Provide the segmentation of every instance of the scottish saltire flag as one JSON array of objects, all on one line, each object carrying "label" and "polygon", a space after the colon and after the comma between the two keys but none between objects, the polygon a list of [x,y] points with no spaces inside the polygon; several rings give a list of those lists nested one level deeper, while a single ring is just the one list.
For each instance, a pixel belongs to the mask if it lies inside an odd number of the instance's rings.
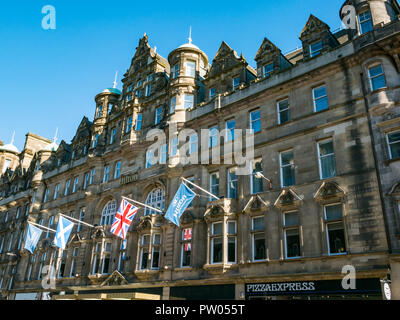
[{"label": "scottish saltire flag", "polygon": [[182,183],[171,203],[166,213],[165,218],[169,220],[175,224],[175,225],[180,226],[180,218],[186,209],[195,197],[196,195],[186,184]]},{"label": "scottish saltire flag", "polygon": [[59,219],[55,237],[53,243],[56,246],[64,250],[68,241],[70,235],[72,231],[74,224],[74,223],[68,220],[61,216],[60,215]]},{"label": "scottish saltire flag", "polygon": [[123,199],[122,198],[121,204],[114,218],[114,219],[113,223],[111,227],[111,232],[115,235],[123,239],[126,239],[127,232],[132,221],[134,217],[138,210],[139,209],[127,201]]},{"label": "scottish saltire flag", "polygon": [[40,238],[42,233],[42,230],[28,223],[28,228],[25,241],[24,248],[33,254],[33,253]]}]

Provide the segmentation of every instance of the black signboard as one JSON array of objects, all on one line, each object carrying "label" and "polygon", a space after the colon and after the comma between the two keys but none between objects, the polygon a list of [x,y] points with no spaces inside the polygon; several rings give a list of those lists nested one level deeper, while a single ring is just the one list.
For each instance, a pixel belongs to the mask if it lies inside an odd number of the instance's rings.
[{"label": "black signboard", "polygon": [[305,295],[316,294],[320,295],[327,294],[381,294],[381,286],[379,278],[372,278],[370,279],[356,279],[354,288],[345,289],[342,285],[342,279],[338,280],[327,280],[309,281],[287,282],[261,283],[251,283],[245,285],[246,296],[265,296],[288,295]]}]

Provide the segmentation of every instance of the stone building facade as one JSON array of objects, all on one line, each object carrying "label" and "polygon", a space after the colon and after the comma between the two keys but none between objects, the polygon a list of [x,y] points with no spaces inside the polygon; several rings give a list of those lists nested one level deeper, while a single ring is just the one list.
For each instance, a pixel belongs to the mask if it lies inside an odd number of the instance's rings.
[{"label": "stone building facade", "polygon": [[[0,272],[1,297],[5,299],[40,298],[49,291],[53,299],[173,299],[336,298],[384,298],[384,284],[389,284],[393,299],[400,299],[399,241],[400,227],[400,141],[399,92],[400,10],[396,0],[348,0],[344,5],[354,6],[357,20],[356,30],[346,29],[333,33],[327,24],[311,15],[300,35],[304,47],[287,55],[265,37],[255,57],[257,68],[252,67],[223,41],[211,64],[203,51],[189,41],[163,58],[149,45],[147,34],[140,39],[136,52],[122,81],[124,89],[108,88],[95,97],[94,119],[83,118],[71,143],[53,141],[28,133],[24,149],[20,152],[11,144],[0,146]],[[179,229],[155,211],[141,208],[135,217],[125,242],[110,233],[110,225],[123,195],[165,211],[181,183],[181,176],[220,197],[215,200],[205,195],[195,198],[182,217]],[[223,130],[254,129],[254,157],[249,175],[238,175],[236,164],[183,164],[178,160],[183,149],[196,157],[206,142],[210,153],[224,142],[239,138],[217,134]],[[76,224],[64,251],[51,245],[55,233],[44,231],[34,255],[23,249],[28,220],[52,229],[56,229],[59,212],[95,226]],[[153,128],[165,132],[168,139],[159,152],[152,153],[147,135]],[[356,288],[344,288],[341,281],[350,269],[356,271]],[[52,288],[46,287],[46,266],[53,266],[57,284]],[[205,143],[201,138],[201,129],[210,131]],[[153,162],[155,157],[168,161],[164,164]],[[183,137],[179,134],[184,129],[190,133]]]}]

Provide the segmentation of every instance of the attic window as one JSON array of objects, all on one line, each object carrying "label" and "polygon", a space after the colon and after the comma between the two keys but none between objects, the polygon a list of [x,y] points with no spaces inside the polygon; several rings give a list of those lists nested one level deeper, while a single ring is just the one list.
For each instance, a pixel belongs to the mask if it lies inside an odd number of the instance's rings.
[{"label": "attic window", "polygon": [[323,47],[322,41],[318,41],[310,45],[310,57],[314,57],[320,54]]},{"label": "attic window", "polygon": [[373,29],[372,19],[370,11],[368,10],[369,11],[365,11],[359,14],[358,17],[360,28],[360,34],[363,34],[372,31]]},{"label": "attic window", "polygon": [[264,66],[263,71],[263,76],[265,77],[269,77],[272,73],[274,69],[274,64],[272,63],[269,64]]}]

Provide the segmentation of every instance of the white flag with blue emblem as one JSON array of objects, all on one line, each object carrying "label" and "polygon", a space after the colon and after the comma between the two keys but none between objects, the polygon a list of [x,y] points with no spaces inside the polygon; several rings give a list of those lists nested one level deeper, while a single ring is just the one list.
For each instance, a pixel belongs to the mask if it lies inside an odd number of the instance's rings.
[{"label": "white flag with blue emblem", "polygon": [[28,228],[25,241],[24,248],[33,254],[33,253],[40,238],[42,233],[42,230],[28,223]]},{"label": "white flag with blue emblem", "polygon": [[166,213],[165,218],[176,224],[179,228],[180,224],[180,218],[186,209],[195,197],[196,195],[189,187],[182,183],[170,205]]},{"label": "white flag with blue emblem", "polygon": [[55,237],[53,243],[56,246],[64,250],[68,241],[70,235],[72,231],[74,224],[74,223],[60,216],[59,219]]}]

